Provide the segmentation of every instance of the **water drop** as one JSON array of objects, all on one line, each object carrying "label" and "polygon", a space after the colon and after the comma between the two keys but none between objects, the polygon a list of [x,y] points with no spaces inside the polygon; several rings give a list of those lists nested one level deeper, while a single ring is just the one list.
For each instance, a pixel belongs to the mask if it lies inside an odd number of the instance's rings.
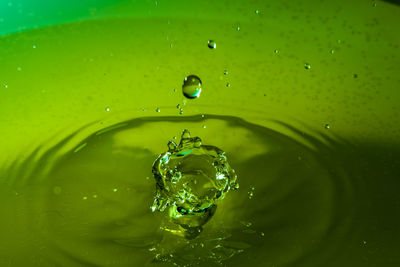
[{"label": "water drop", "polygon": [[179,113],[181,116],[183,114],[183,110],[184,109],[180,108]]},{"label": "water drop", "polygon": [[83,200],[87,200],[87,196],[83,196],[82,200],[83,198]]},{"label": "water drop", "polygon": [[340,40],[339,38],[337,41],[338,44],[341,44],[342,42],[341,38]]},{"label": "water drop", "polygon": [[324,128],[325,126],[325,129],[330,129],[330,125],[329,124],[325,124]]},{"label": "water drop", "polygon": [[182,86],[182,90],[185,97],[190,99],[194,99],[199,97],[202,89],[202,83],[200,79],[200,78],[195,75],[188,75],[184,80],[184,82]]},{"label": "water drop", "polygon": [[114,187],[113,192],[117,192],[118,190],[119,189],[115,188]]},{"label": "water drop", "polygon": [[175,92],[177,92],[177,89],[175,88],[172,90]]},{"label": "water drop", "polygon": [[304,68],[308,70],[311,69],[311,65],[309,63],[305,63],[304,66]]},{"label": "water drop", "polygon": [[204,125],[201,127],[205,129],[206,127],[206,125]]},{"label": "water drop", "polygon": [[201,117],[204,118],[205,116],[206,115],[202,114]]},{"label": "water drop", "polygon": [[238,31],[240,31],[241,28],[239,26],[235,29]]},{"label": "water drop", "polygon": [[227,70],[224,70],[224,75],[228,75],[229,74]]},{"label": "water drop", "polygon": [[330,51],[331,54],[334,54],[335,52],[334,48],[333,50],[332,48]]},{"label": "water drop", "polygon": [[36,45],[33,45],[32,48],[35,49],[36,47]]},{"label": "water drop", "polygon": [[227,82],[226,87],[230,87],[230,83],[228,83]]},{"label": "water drop", "polygon": [[23,69],[21,67],[17,67],[17,71],[21,71]]},{"label": "water drop", "polygon": [[255,14],[259,14],[259,10],[255,10]]},{"label": "water drop", "polygon": [[109,112],[110,110],[109,106],[108,108],[107,106],[105,109],[106,112]]},{"label": "water drop", "polygon": [[375,1],[372,6],[375,7],[377,6],[377,3]]},{"label": "water drop", "polygon": [[208,43],[208,47],[211,49],[215,49],[216,47],[216,42],[213,40],[209,40]]},{"label": "water drop", "polygon": [[274,51],[275,54],[278,54],[279,52],[278,48],[277,50],[276,48]]},{"label": "water drop", "polygon": [[248,193],[249,200],[250,198],[251,200],[254,195],[254,192],[255,188],[253,187],[251,187],[249,192]]},{"label": "water drop", "polygon": [[260,234],[263,238],[265,236],[264,232],[261,232]]},{"label": "water drop", "polygon": [[154,110],[159,113],[161,111],[159,110],[161,109],[157,108]]},{"label": "water drop", "polygon": [[98,196],[97,194],[94,194],[93,197],[94,198],[96,199]]},{"label": "water drop", "polygon": [[6,84],[4,84],[4,88],[8,88],[8,85]]}]

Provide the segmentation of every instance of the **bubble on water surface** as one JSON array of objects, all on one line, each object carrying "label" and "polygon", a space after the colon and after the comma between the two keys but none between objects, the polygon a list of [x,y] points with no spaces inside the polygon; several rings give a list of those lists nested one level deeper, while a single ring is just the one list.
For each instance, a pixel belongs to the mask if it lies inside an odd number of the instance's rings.
[{"label": "bubble on water surface", "polygon": [[182,90],[185,97],[190,99],[194,99],[199,97],[202,89],[202,83],[199,77],[195,75],[188,75],[184,80],[184,82],[182,86]]},{"label": "bubble on water surface", "polygon": [[195,238],[201,231],[202,227],[213,215],[217,207],[216,203],[224,198],[227,192],[234,188],[238,188],[237,177],[235,172],[228,164],[225,152],[216,147],[208,145],[202,145],[202,140],[198,137],[191,137],[189,130],[184,130],[182,134],[179,145],[172,141],[168,142],[168,151],[159,155],[153,166],[152,172],[156,182],[156,193],[152,210],[164,211],[169,206],[168,212],[169,216],[175,224],[179,225],[181,230],[186,238]]}]

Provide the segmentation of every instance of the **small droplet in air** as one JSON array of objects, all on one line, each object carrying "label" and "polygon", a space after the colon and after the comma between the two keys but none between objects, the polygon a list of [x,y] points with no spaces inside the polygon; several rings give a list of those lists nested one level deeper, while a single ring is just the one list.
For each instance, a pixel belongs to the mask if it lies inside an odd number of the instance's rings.
[{"label": "small droplet in air", "polygon": [[109,112],[110,110],[109,106],[108,108],[107,106],[105,109],[106,112]]},{"label": "small droplet in air", "polygon": [[226,87],[230,87],[230,83],[228,83],[227,82]]},{"label": "small droplet in air", "polygon": [[8,85],[6,84],[4,84],[4,88],[8,88]]},{"label": "small droplet in air", "polygon": [[259,9],[255,10],[255,14],[259,14],[259,10],[257,10]]},{"label": "small droplet in air", "polygon": [[253,187],[251,187],[249,193],[248,191],[248,196],[250,200],[254,195],[254,192],[255,188]]},{"label": "small droplet in air", "polygon": [[229,74],[227,70],[224,70],[224,75],[228,75]]},{"label": "small droplet in air", "polygon": [[159,113],[161,111],[159,110],[161,109],[157,108],[154,110]]},{"label": "small droplet in air", "polygon": [[119,189],[115,188],[114,187],[113,192],[117,192],[118,190]]},{"label": "small droplet in air", "polygon": [[184,109],[180,108],[179,113],[181,116],[183,114],[183,110]]},{"label": "small droplet in air", "polygon": [[206,125],[204,125],[201,127],[205,129],[206,127]]},{"label": "small droplet in air", "polygon": [[185,97],[190,99],[194,99],[199,97],[202,89],[202,83],[199,77],[195,75],[190,75],[186,77],[185,76],[184,82],[182,86],[182,90]]},{"label": "small droplet in air", "polygon": [[265,236],[264,232],[261,232],[260,234],[263,238]]},{"label": "small droplet in air", "polygon": [[279,52],[278,48],[277,50],[276,48],[274,51],[275,54],[278,54]]},{"label": "small droplet in air", "polygon": [[305,69],[307,70],[311,69],[311,65],[309,63],[305,63],[304,66]]},{"label": "small droplet in air", "polygon": [[208,47],[211,49],[215,49],[216,47],[216,42],[213,40],[209,40],[208,43]]},{"label": "small droplet in air", "polygon": [[239,31],[240,31],[241,27],[240,29],[240,26],[237,26],[236,30]]},{"label": "small droplet in air", "polygon": [[330,51],[331,54],[334,54],[335,52],[334,48],[333,50],[332,48]]},{"label": "small droplet in air", "polygon": [[325,126],[325,129],[330,129],[330,125],[329,124],[325,124],[324,128]]}]

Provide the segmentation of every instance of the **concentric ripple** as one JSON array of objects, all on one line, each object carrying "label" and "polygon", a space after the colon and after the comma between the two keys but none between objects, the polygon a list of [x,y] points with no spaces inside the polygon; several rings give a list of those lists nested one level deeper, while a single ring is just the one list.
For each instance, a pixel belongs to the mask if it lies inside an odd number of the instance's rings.
[{"label": "concentric ripple", "polygon": [[[9,177],[2,199],[7,202],[3,211],[5,220],[2,225],[12,224],[14,218],[18,218],[20,233],[13,235],[2,233],[3,240],[0,245],[6,251],[19,249],[29,257],[22,259],[10,252],[6,259],[15,262],[29,261],[31,266],[50,266],[56,264],[62,266],[137,266],[156,262],[169,264],[186,265],[220,264],[231,266],[246,264],[253,266],[301,266],[308,263],[321,264],[329,260],[343,244],[358,238],[352,229],[358,201],[363,198],[363,186],[358,177],[352,175],[347,163],[349,155],[342,145],[319,134],[317,138],[283,123],[278,123],[286,130],[285,134],[235,117],[209,115],[201,116],[188,117],[155,117],[133,119],[96,132],[71,146],[69,142],[72,135],[39,156],[37,151],[26,160],[2,171],[2,175]],[[202,234],[190,241],[163,229],[168,226],[167,215],[151,212],[151,207],[155,191],[151,168],[154,160],[170,139],[180,134],[183,129],[188,129],[195,135],[224,150],[231,166],[240,178],[240,189],[236,192],[228,194],[220,201],[213,217],[204,227]],[[68,143],[69,149],[64,153],[60,153]]]}]

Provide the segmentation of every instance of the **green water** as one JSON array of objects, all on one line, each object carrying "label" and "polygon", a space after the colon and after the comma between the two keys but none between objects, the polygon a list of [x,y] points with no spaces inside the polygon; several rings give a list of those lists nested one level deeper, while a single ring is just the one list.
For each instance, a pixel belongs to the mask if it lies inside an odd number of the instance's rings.
[{"label": "green water", "polygon": [[[400,172],[400,131],[399,28],[400,8],[396,1],[247,1],[194,1],[189,4],[181,1],[96,1],[87,0],[45,5],[43,1],[32,3],[25,1],[0,4],[0,97],[0,266],[271,266],[400,266],[398,238],[400,234],[400,198],[398,193]],[[174,148],[166,146],[171,139],[177,144],[184,128],[201,140],[201,144],[215,147],[224,152],[231,169],[235,171],[240,188],[225,193],[222,200],[217,194],[202,198],[216,191],[207,182],[192,196],[201,199],[186,206],[172,204],[163,211],[153,210],[157,189],[152,167],[159,155]],[[214,170],[204,165],[188,164],[196,175],[214,174]],[[196,77],[195,82],[186,84],[185,77]],[[179,174],[170,181],[179,183]],[[194,228],[182,227],[190,222]]]},{"label": "green water", "polygon": [[[357,146],[328,138],[323,132],[315,133],[318,139],[283,123],[278,123],[297,137],[292,138],[277,131],[234,117],[210,115],[188,117],[145,117],[131,120],[107,129],[98,131],[77,143],[73,149],[60,154],[73,138],[71,135],[43,153],[35,152],[22,162],[17,162],[2,173],[7,175],[1,190],[2,208],[2,238],[0,242],[2,266],[22,266],[28,262],[30,266],[134,266],[156,263],[187,265],[235,265],[249,264],[256,266],[369,266],[379,265],[394,266],[399,260],[396,254],[399,217],[395,212],[398,208],[397,190],[400,154],[398,149],[390,149],[371,144]],[[151,211],[155,190],[155,182],[151,172],[151,167],[160,150],[165,149],[166,141],[181,132],[186,127],[195,135],[201,136],[204,144],[211,143],[224,149],[232,167],[236,170],[240,184],[240,190],[230,193],[220,202],[214,215],[203,227],[203,231],[196,239],[189,240],[161,228],[169,219],[169,215]],[[142,141],[142,135],[163,141],[164,145]]]}]

